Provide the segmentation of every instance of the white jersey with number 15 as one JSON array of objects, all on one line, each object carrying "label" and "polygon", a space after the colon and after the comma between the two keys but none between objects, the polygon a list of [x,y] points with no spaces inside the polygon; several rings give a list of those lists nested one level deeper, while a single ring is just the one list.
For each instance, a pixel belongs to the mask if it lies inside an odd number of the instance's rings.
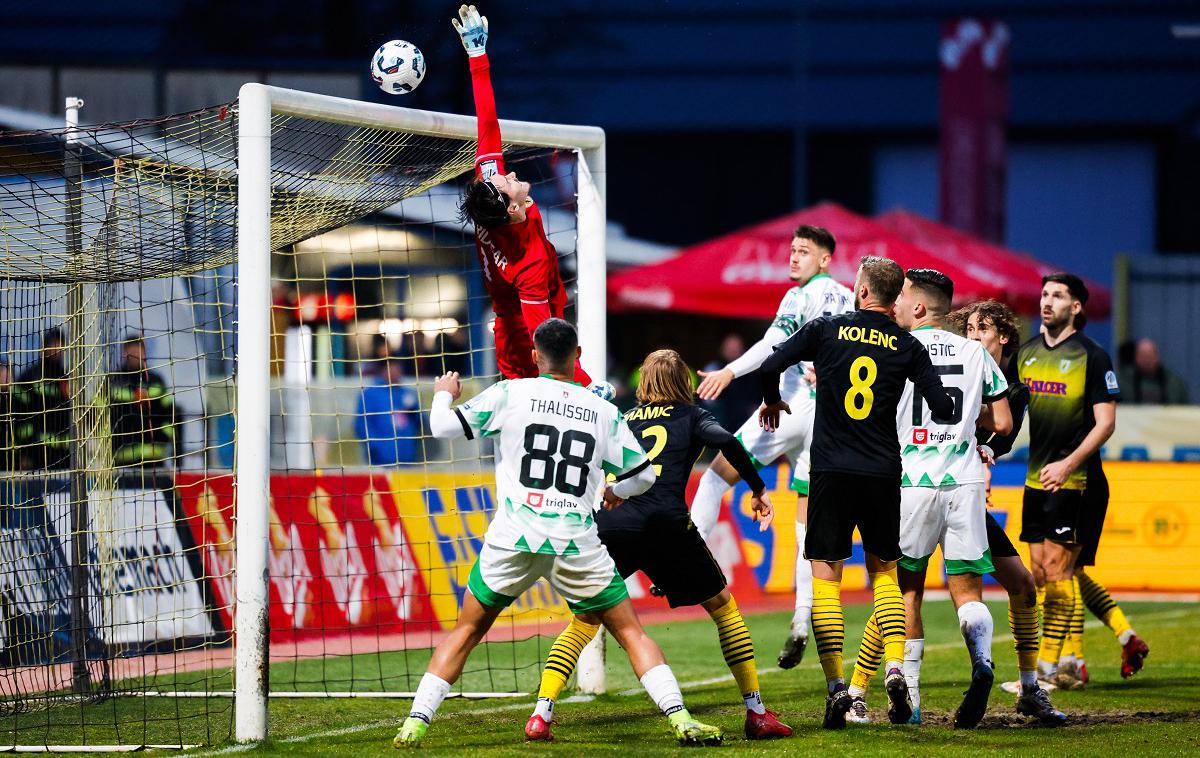
[{"label": "white jersey with number 15", "polygon": [[914,391],[913,382],[907,382],[897,410],[897,423],[903,470],[901,484],[906,487],[937,487],[985,481],[986,469],[976,450],[975,439],[976,424],[982,404],[1004,396],[1008,386],[1000,368],[980,343],[935,327],[922,327],[910,333],[925,346],[944,387],[955,403],[953,417],[947,420],[934,421],[930,409]]}]

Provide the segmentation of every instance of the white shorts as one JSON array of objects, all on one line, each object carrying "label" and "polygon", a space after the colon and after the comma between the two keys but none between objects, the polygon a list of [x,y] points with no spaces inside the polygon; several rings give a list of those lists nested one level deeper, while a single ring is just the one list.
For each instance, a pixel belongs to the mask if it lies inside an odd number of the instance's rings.
[{"label": "white shorts", "polygon": [[779,428],[773,432],[766,432],[760,427],[757,411],[739,428],[736,437],[758,468],[765,467],[781,457],[785,457],[794,464],[791,488],[803,495],[808,494],[809,452],[813,431],[815,408],[815,397],[806,385],[805,389],[786,399],[792,412],[781,414]]},{"label": "white shorts", "polygon": [[941,544],[947,574],[988,574],[994,570],[988,545],[986,522],[986,491],[984,483],[969,483],[946,487],[906,487],[901,490],[900,544],[902,555],[899,566],[911,571],[923,571],[936,547]]},{"label": "white shorts", "polygon": [[601,612],[629,598],[625,583],[618,573],[614,561],[602,545],[575,554],[559,556],[494,547],[485,543],[471,571],[467,588],[483,606],[503,609],[541,578],[547,578],[552,587],[562,595],[573,613]]}]

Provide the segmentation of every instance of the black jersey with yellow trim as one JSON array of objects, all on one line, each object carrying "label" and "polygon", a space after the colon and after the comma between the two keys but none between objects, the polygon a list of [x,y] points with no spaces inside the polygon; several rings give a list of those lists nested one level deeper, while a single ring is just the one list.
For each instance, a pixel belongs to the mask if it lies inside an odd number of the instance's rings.
[{"label": "black jersey with yellow trim", "polygon": [[[1081,332],[1076,331],[1054,345],[1048,345],[1043,334],[1035,335],[1022,345],[1017,355],[1017,369],[1023,382],[1029,389],[1029,452],[1026,486],[1041,490],[1040,471],[1045,465],[1063,459],[1074,451],[1095,426],[1094,406],[1099,403],[1116,402],[1120,397],[1120,390],[1111,360],[1102,347]],[[1080,490],[1086,488],[1089,467],[1100,460],[1097,452],[1087,466],[1081,466],[1069,476],[1062,488]]]},{"label": "black jersey with yellow trim", "polygon": [[611,511],[602,510],[596,515],[597,527],[601,530],[639,531],[648,527],[686,524],[688,515],[685,492],[693,466],[706,447],[719,448],[755,493],[765,487],[749,457],[733,435],[720,424],[710,412],[692,403],[648,403],[635,408],[624,415],[627,425],[641,443],[657,475],[656,483],[647,491],[630,499]]},{"label": "black jersey with yellow trim", "polygon": [[911,380],[934,414],[935,419],[950,417],[955,406],[942,384],[923,345],[888,316],[877,311],[861,310],[815,319],[777,347],[760,368],[764,401],[769,404],[779,401],[778,378],[787,367],[803,361],[813,361],[817,379],[814,429],[810,452],[810,469],[813,473],[832,472],[888,477],[901,475],[901,456],[897,436],[896,417],[906,380]]}]

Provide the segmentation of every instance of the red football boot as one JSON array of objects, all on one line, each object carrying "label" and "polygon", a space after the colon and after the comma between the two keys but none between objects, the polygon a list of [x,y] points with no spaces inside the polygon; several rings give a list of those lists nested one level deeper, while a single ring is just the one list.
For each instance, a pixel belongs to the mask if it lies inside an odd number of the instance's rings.
[{"label": "red football boot", "polygon": [[535,714],[529,718],[525,727],[525,736],[527,741],[553,741],[553,737],[551,733],[551,723],[546,721],[539,715]]},{"label": "red football boot", "polygon": [[759,740],[789,737],[793,734],[792,728],[778,720],[777,714],[769,710],[762,714],[758,714],[748,709],[745,724],[745,735],[748,740]]},{"label": "red football boot", "polygon": [[1143,668],[1145,658],[1149,656],[1149,646],[1134,633],[1122,648],[1122,655],[1121,676],[1126,679],[1132,676]]}]

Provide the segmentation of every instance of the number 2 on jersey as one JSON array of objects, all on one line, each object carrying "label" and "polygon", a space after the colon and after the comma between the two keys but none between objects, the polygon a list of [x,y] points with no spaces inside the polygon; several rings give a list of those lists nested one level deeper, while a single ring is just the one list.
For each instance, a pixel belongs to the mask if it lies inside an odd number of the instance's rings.
[{"label": "number 2 on jersey", "polygon": [[[641,435],[643,439],[653,438],[654,442],[647,456],[650,461],[654,461],[664,448],[667,442],[668,434],[666,428],[662,425],[654,425],[643,430]],[[662,467],[660,463],[653,466],[656,476],[661,475]]]},{"label": "number 2 on jersey", "polygon": [[859,356],[851,365],[849,372],[850,386],[844,398],[845,411],[850,418],[856,420],[864,420],[869,416],[873,406],[874,398],[872,387],[877,377],[878,370],[876,362],[870,356]]}]

